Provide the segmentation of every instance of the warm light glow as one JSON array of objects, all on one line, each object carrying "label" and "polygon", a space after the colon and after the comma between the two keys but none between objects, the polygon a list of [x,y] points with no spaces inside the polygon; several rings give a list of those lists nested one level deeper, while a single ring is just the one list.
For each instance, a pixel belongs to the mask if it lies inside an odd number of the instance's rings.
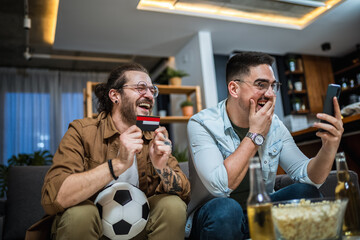
[{"label": "warm light glow", "polygon": [[325,12],[344,0],[328,0],[325,7],[318,7],[300,18],[295,18],[278,15],[243,11],[225,7],[220,5],[218,6],[208,4],[186,3],[179,1],[144,0],[140,0],[137,8],[143,10],[158,11],[179,14],[185,14],[195,16],[213,18],[231,21],[235,21],[279,27],[298,29],[302,29],[308,25]]},{"label": "warm light glow", "polygon": [[299,21],[298,21],[300,25],[304,25],[304,26],[308,24],[312,21],[316,19],[319,16],[333,7],[337,4],[343,0],[330,0],[326,2],[326,7],[319,7],[315,9],[311,12],[302,17]]},{"label": "warm light glow", "polygon": [[210,13],[214,14],[214,13],[218,12],[218,7],[214,8],[215,7],[209,7],[209,5],[201,4],[182,3],[180,2],[176,4],[175,7],[176,10],[188,11],[204,13]]},{"label": "warm light glow", "polygon": [[47,43],[51,45],[54,43],[56,27],[58,10],[59,0],[53,0],[51,1],[47,1],[47,4],[49,4],[46,10],[45,17],[45,19],[49,19],[49,21],[45,21],[46,25],[44,24],[43,29],[44,27],[43,36],[43,40]]},{"label": "warm light glow", "polygon": [[174,9],[173,4],[174,1],[159,1],[147,0],[143,0],[138,4],[138,8],[141,7],[155,7],[163,8]]}]

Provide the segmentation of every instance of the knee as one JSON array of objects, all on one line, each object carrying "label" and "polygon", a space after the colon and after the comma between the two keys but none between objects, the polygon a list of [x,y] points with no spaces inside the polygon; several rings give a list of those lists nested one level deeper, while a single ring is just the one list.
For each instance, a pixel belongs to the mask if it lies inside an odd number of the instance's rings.
[{"label": "knee", "polygon": [[160,212],[162,217],[168,219],[165,221],[170,221],[170,222],[175,219],[183,219],[185,223],[186,219],[186,205],[184,201],[180,199],[180,197],[173,195],[161,194],[158,199],[156,205],[157,206],[150,206],[150,210],[153,207],[155,211]]},{"label": "knee", "polygon": [[99,213],[97,207],[93,204],[89,202],[85,202],[87,203],[82,203],[66,210],[63,215],[63,218],[66,219],[68,225],[77,224],[80,222],[86,225],[87,224],[90,226],[96,224],[101,224],[101,221]]},{"label": "knee", "polygon": [[296,189],[297,187],[299,193],[301,193],[302,197],[305,198],[320,198],[321,196],[321,194],[317,187],[314,186],[309,184],[301,183],[297,183],[296,185]]},{"label": "knee", "polygon": [[99,239],[102,233],[102,225],[100,217],[97,208],[91,201],[88,200],[73,207],[69,208],[63,213],[59,219],[54,222],[52,232],[52,239]]},{"label": "knee", "polygon": [[242,239],[248,231],[245,227],[246,221],[241,205],[235,200],[231,198],[215,198],[206,203],[205,205],[200,208],[194,218],[194,226],[192,232],[192,236],[196,236],[195,239],[203,237],[205,239],[209,238],[216,239]]},{"label": "knee", "polygon": [[209,211],[206,212],[210,213],[215,216],[218,221],[235,222],[241,222],[242,218],[244,217],[243,210],[240,204],[235,200],[231,198],[217,198],[210,200],[209,204],[207,207]]}]

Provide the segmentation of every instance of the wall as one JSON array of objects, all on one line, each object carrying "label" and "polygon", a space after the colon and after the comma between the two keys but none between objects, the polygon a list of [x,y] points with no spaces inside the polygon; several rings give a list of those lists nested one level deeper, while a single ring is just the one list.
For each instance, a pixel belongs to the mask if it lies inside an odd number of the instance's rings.
[{"label": "wall", "polygon": [[218,97],[218,101],[221,101],[227,98],[227,94],[226,75],[226,64],[229,58],[229,56],[225,55],[214,55],[215,68],[216,76],[216,81]]},{"label": "wall", "polygon": [[[208,32],[198,32],[175,56],[175,64],[177,69],[184,70],[189,73],[189,76],[184,78],[182,85],[188,85],[192,86],[199,85],[201,89],[202,101],[202,109],[217,105],[218,100],[215,73],[214,59],[212,47],[211,34]],[[187,140],[186,123],[176,123],[172,125],[172,139],[175,145],[178,145],[181,150],[187,146]],[[170,95],[172,115],[181,115],[180,103],[186,99],[185,95]]]}]

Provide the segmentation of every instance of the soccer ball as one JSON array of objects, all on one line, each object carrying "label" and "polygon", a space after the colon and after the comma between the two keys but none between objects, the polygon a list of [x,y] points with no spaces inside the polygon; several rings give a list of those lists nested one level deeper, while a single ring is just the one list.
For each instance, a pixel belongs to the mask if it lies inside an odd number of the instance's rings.
[{"label": "soccer ball", "polygon": [[94,203],[97,207],[102,220],[103,230],[103,234],[110,239],[118,240],[129,239],[134,237],[140,233],[144,228],[147,222],[149,215],[149,206],[146,195],[138,188],[128,183],[122,182],[114,184],[100,192]]}]

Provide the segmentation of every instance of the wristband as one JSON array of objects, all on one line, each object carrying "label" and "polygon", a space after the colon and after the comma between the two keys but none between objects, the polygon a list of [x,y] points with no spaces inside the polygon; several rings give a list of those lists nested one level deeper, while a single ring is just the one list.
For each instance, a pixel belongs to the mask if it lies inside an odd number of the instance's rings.
[{"label": "wristband", "polygon": [[111,174],[115,181],[116,180],[119,178],[114,174],[113,168],[112,161],[112,159],[109,159],[108,162],[109,169]]}]

